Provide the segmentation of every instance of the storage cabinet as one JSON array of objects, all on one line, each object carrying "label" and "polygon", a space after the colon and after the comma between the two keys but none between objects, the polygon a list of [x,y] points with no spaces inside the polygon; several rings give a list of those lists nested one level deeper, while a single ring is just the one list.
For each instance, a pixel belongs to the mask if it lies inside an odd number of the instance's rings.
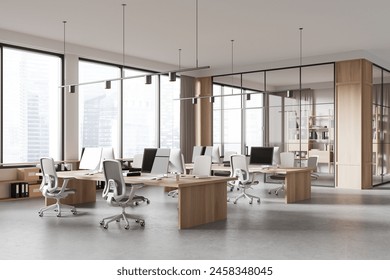
[{"label": "storage cabinet", "polygon": [[[42,197],[40,190],[39,192],[40,183],[40,179],[37,173],[39,172],[39,168],[35,167],[27,167],[25,168],[19,168],[3,170],[4,174],[6,171],[9,176],[4,176],[5,180],[0,180],[0,188],[1,186],[0,195],[0,200],[8,200],[25,199],[31,197]],[[10,191],[12,187],[13,191]],[[17,192],[17,194],[14,193]]]}]

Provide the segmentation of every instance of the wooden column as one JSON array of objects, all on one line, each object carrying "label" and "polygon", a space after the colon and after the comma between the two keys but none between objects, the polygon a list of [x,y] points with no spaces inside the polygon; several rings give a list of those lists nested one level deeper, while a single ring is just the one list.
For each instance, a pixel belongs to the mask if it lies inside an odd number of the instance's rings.
[{"label": "wooden column", "polygon": [[[208,146],[212,145],[212,104],[208,98],[204,98],[202,99],[198,99],[198,103],[195,106],[195,136],[196,145]],[[212,77],[205,77],[203,78],[197,78],[195,88],[196,96],[212,96]]]},{"label": "wooden column", "polygon": [[372,188],[372,63],[364,59],[336,62],[336,95],[335,99],[336,109],[336,127],[337,131],[336,136],[336,187],[362,189]]}]

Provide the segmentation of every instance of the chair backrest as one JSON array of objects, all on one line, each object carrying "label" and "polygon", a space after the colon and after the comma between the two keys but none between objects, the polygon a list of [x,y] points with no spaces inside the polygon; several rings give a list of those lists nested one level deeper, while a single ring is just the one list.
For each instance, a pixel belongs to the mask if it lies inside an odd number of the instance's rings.
[{"label": "chair backrest", "polygon": [[193,149],[192,160],[193,164],[195,162],[195,158],[199,156],[204,155],[205,151],[205,147],[203,146],[194,146]]},{"label": "chair backrest", "polygon": [[192,174],[196,176],[210,176],[211,172],[211,167],[212,163],[211,160],[211,156],[206,155],[202,155],[200,156],[196,156],[194,164]]},{"label": "chair backrest", "polygon": [[40,159],[40,163],[42,174],[43,174],[42,179],[41,187],[40,188],[42,192],[45,191],[51,192],[55,191],[58,187],[58,179],[53,158],[47,157],[45,157]]},{"label": "chair backrest", "polygon": [[294,162],[295,156],[293,152],[281,152],[280,155],[280,167],[284,167],[286,168],[290,167],[294,167]]},{"label": "chair backrest", "polygon": [[[245,183],[250,180],[249,179],[249,171],[247,158],[245,155],[235,154],[236,155],[231,155],[231,168],[233,176],[238,176],[240,181],[241,183]],[[241,176],[238,175],[243,175]]]},{"label": "chair backrest", "polygon": [[273,165],[275,166],[280,164],[280,148],[278,146],[274,146],[273,155]]},{"label": "chair backrest", "polygon": [[319,156],[317,155],[315,156],[309,156],[308,159],[307,166],[310,168],[312,168],[313,172],[317,171],[318,164],[318,160]]},{"label": "chair backrest", "polygon": [[135,154],[133,158],[133,160],[131,164],[132,167],[135,168],[142,168],[143,156],[143,154]]},{"label": "chair backrest", "polygon": [[[121,163],[119,161],[115,160],[106,160],[104,161],[103,162],[103,170],[105,178],[105,188],[104,188],[102,196],[105,198],[108,194],[108,193],[112,193],[115,200],[119,201],[126,193],[126,185],[123,178]],[[115,184],[111,183],[115,181]]]}]

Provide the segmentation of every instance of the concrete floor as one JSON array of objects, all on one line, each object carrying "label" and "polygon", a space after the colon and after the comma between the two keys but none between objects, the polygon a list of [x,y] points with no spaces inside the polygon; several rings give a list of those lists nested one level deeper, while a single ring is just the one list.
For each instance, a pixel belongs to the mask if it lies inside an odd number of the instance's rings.
[{"label": "concrete floor", "polygon": [[[37,213],[43,202],[42,198],[17,201],[0,201],[0,219],[2,243],[0,253],[0,260],[45,260],[49,259],[82,260],[124,260],[128,259],[147,260],[179,259],[184,260],[239,260],[254,259],[277,260],[321,260],[390,259],[390,185],[370,190],[353,190],[324,187],[312,187],[312,199],[301,203],[285,205],[283,197],[267,194],[268,186],[258,185],[252,192],[262,197],[261,204],[249,205],[247,201],[241,199],[236,205],[228,203],[228,220],[185,230],[177,230],[177,200],[167,196],[159,187],[145,187],[140,191],[152,200],[150,205],[142,205],[127,211],[142,214],[146,221],[146,226],[142,228],[133,222],[129,230],[125,230],[122,224],[112,223],[107,231],[98,224],[103,217],[118,213],[120,209],[108,206],[97,193],[97,202],[78,207],[79,214],[75,216],[69,214],[59,218],[52,214],[46,214],[41,218]],[[239,193],[235,191],[227,195],[233,196]]]}]

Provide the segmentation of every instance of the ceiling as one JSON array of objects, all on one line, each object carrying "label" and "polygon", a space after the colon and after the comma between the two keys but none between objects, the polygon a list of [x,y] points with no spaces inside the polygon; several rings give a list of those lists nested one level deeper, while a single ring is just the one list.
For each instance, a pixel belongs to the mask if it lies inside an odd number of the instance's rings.
[{"label": "ceiling", "polygon": [[[123,54],[122,41],[125,37],[125,56],[146,59],[173,66],[179,66],[179,56],[181,67],[210,66],[209,74],[231,73],[233,67],[233,72],[300,64],[300,46],[302,46],[302,64],[346,58],[350,56],[363,56],[385,67],[390,69],[390,37],[388,35],[390,0],[329,0],[325,1],[305,0],[275,0],[271,1],[251,0],[198,0],[198,16],[196,16],[196,0],[29,0],[0,0],[0,42],[3,42],[2,33],[12,31],[63,42],[64,37],[64,20],[66,20],[66,43],[70,46],[83,46]],[[125,3],[125,36],[122,35],[122,3]],[[302,27],[302,45],[300,45],[300,27]],[[231,40],[234,40],[233,51]]]}]

